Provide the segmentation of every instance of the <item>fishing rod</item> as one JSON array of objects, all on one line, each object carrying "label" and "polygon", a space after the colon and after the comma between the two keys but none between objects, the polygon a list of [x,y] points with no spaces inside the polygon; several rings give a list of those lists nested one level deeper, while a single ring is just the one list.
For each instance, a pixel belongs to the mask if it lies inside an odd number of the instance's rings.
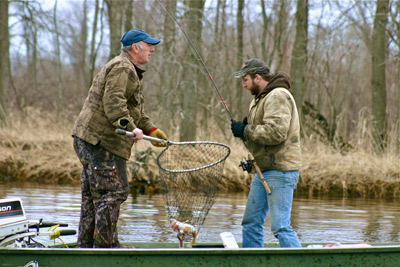
[{"label": "fishing rod", "polygon": [[220,99],[229,115],[231,120],[233,120],[233,117],[225,101],[217,87],[217,86],[214,81],[212,76],[204,62],[198,51],[192,41],[183,28],[172,13],[170,11],[161,0],[159,0],[159,2],[163,7],[171,18],[179,27],[185,36],[187,40],[201,64],[205,70],[208,75],[208,76]]},{"label": "fishing rod", "polygon": [[[233,117],[227,105],[211,75],[200,54],[193,43],[191,39],[176,18],[170,11],[167,7],[162,0],[159,0],[159,2],[166,11],[171,18],[179,27],[186,38],[195,55],[200,62],[207,74],[225,109],[229,115],[231,120],[233,120]],[[250,167],[254,166],[256,171],[260,178],[264,186],[267,193],[270,194],[271,190],[268,185],[263,176],[261,170],[258,165],[248,147],[244,138],[241,138],[248,152],[248,156],[249,160],[243,159],[240,164],[242,168],[250,173],[252,168]]]}]

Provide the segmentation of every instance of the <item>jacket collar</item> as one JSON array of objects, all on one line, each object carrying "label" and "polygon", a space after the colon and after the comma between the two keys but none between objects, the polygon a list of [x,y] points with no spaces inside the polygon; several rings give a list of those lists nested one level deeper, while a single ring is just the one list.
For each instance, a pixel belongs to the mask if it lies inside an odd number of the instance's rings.
[{"label": "jacket collar", "polygon": [[280,87],[282,87],[289,90],[291,87],[290,78],[286,73],[282,72],[277,72],[271,79],[268,83],[266,87],[255,97],[256,100],[267,95],[269,93],[274,89]]},{"label": "jacket collar", "polygon": [[120,55],[121,57],[126,58],[133,64],[140,79],[144,78],[143,77],[143,73],[147,70],[142,69],[139,67],[137,65],[133,58],[129,55],[130,54],[126,52],[122,52]]}]

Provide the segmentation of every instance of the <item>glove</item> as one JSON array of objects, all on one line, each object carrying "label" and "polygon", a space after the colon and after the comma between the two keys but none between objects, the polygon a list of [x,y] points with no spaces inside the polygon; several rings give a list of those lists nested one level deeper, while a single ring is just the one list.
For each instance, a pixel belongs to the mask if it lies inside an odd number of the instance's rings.
[{"label": "glove", "polygon": [[233,134],[236,137],[243,137],[244,135],[244,130],[246,126],[246,124],[242,122],[236,121],[232,119],[231,122],[232,122],[231,127]]},{"label": "glove", "polygon": [[246,125],[248,124],[248,120],[247,117],[248,116],[244,117],[243,121],[241,121],[245,124],[243,125]]},{"label": "glove", "polygon": [[[168,140],[167,137],[164,132],[157,128],[153,128],[153,129],[149,131],[149,136],[161,139]],[[151,142],[153,146],[160,147],[165,147],[167,144],[164,142]]]}]

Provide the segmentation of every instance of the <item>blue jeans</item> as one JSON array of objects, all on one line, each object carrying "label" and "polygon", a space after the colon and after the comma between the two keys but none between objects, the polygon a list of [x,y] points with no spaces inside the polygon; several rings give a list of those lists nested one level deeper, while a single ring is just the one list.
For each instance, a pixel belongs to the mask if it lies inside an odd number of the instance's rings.
[{"label": "blue jeans", "polygon": [[296,233],[290,225],[291,212],[293,196],[293,192],[297,184],[299,176],[299,171],[291,171],[287,172],[274,170],[263,171],[264,178],[271,189],[272,193],[268,195],[257,173],[252,182],[244,215],[242,222],[243,247],[264,247],[264,224],[268,213],[270,210],[271,226],[271,230],[276,238],[278,239],[281,247],[301,247]]}]

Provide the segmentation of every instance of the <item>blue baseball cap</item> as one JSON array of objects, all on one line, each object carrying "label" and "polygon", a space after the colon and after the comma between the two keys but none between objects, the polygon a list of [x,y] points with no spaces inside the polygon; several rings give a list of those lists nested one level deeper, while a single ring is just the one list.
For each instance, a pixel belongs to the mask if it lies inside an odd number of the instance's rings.
[{"label": "blue baseball cap", "polygon": [[137,29],[133,29],[124,34],[124,35],[121,39],[121,44],[122,42],[123,46],[128,46],[138,42],[143,41],[150,44],[155,45],[159,43],[160,41],[159,39],[153,38],[148,34],[145,31]]}]

